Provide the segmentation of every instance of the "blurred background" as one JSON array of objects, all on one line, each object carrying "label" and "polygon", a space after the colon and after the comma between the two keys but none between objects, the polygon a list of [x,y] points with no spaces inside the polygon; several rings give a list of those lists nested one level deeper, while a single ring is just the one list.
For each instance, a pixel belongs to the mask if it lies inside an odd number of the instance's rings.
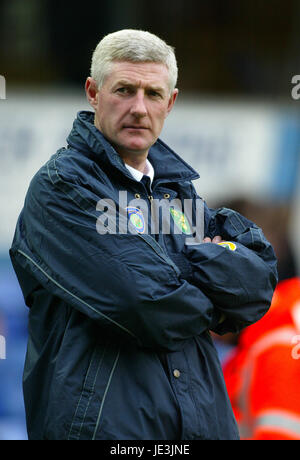
[{"label": "blurred background", "polygon": [[[201,177],[194,185],[210,207],[222,205],[235,207],[262,226],[282,261],[280,267],[282,279],[299,272],[300,254],[299,232],[300,220],[300,100],[293,91],[292,77],[300,74],[300,0],[133,0],[91,0],[87,3],[50,0],[0,0],[0,76],[4,76],[6,85],[0,88],[0,333],[3,339],[0,354],[0,439],[27,439],[26,432],[21,383],[26,344],[27,311],[8,256],[16,222],[31,178],[43,163],[64,144],[78,110],[89,109],[84,95],[84,82],[89,73],[92,52],[101,38],[108,33],[124,28],[139,28],[155,33],[175,47],[179,69],[178,87],[180,92],[175,108],[168,119],[161,137],[167,143],[199,172]],[[227,348],[220,347],[220,358],[224,357]]]}]

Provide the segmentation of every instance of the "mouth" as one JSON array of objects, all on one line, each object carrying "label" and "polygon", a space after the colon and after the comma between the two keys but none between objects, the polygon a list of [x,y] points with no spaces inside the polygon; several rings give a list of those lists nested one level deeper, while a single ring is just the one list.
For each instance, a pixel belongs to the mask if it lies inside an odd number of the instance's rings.
[{"label": "mouth", "polygon": [[147,130],[150,129],[144,126],[129,125],[125,125],[123,128],[123,129],[134,130]]}]

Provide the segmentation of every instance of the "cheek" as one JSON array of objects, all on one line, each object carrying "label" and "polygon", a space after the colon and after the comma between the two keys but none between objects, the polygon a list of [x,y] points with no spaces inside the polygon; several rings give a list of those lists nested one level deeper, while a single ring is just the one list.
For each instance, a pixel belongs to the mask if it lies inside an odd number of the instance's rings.
[{"label": "cheek", "polygon": [[153,122],[153,126],[155,126],[156,131],[160,131],[162,128],[164,124],[165,120],[167,116],[167,111],[164,107],[163,109],[160,108],[154,111],[153,110],[152,116]]},{"label": "cheek", "polygon": [[121,111],[119,106],[115,102],[103,99],[101,99],[98,104],[97,112],[97,116],[100,122],[101,126],[105,127],[111,130],[113,130],[116,125],[117,127],[118,121],[120,118]]}]

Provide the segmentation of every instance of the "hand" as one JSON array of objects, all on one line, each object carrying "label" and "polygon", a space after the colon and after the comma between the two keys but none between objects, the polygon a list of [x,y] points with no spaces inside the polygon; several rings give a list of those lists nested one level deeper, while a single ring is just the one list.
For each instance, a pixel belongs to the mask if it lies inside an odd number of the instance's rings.
[{"label": "hand", "polygon": [[208,237],[206,237],[203,239],[203,243],[213,243],[217,244],[225,240],[222,240],[221,236],[217,235],[219,236],[216,236],[212,239]]}]

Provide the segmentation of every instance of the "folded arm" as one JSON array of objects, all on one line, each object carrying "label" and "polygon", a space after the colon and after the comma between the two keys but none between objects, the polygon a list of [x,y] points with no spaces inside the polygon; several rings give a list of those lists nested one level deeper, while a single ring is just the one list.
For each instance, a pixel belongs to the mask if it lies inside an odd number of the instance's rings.
[{"label": "folded arm", "polygon": [[[88,198],[84,188],[73,183],[60,179],[53,183],[50,179],[51,175],[44,170],[32,181],[17,228],[15,239],[10,252],[14,266],[20,280],[30,276],[50,293],[63,299],[70,305],[97,322],[110,336],[132,341],[145,347],[175,350],[181,347],[184,341],[201,333],[217,324],[221,315],[214,307],[212,302],[200,289],[181,278],[179,270],[152,237],[135,234],[99,234],[96,230],[96,222],[99,214],[96,210],[96,205],[99,198],[89,193]],[[30,307],[30,283],[23,283],[23,291],[26,302]]]},{"label": "folded arm", "polygon": [[226,208],[222,208],[214,211],[207,210],[210,214],[207,220],[206,230],[207,236],[203,242],[209,243],[211,239],[216,243],[220,243],[221,238],[230,244],[203,244],[185,247],[184,252],[192,267],[193,272],[192,283],[199,287],[212,301],[217,309],[222,312],[226,320],[219,324],[213,331],[220,333],[239,331],[243,327],[253,323],[260,319],[270,306],[274,290],[277,283],[277,263],[275,254],[271,245],[264,236],[262,230],[253,223],[235,211]]}]

